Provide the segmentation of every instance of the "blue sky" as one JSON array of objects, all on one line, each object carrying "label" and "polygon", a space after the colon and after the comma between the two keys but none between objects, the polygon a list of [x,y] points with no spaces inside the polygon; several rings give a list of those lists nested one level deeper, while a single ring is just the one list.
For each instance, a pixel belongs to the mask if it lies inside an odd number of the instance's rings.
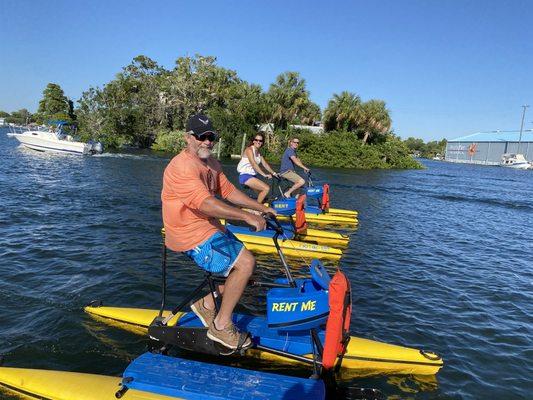
[{"label": "blue sky", "polygon": [[[110,80],[137,55],[145,54],[167,68],[172,68],[177,57],[197,54],[217,56],[219,65],[236,70],[241,78],[262,85],[265,91],[278,74],[287,71],[298,71],[306,81],[312,100],[324,108],[333,94],[346,90],[357,93],[364,100],[376,98],[385,100],[391,112],[395,132],[404,138],[412,136],[430,140],[452,138],[479,131],[519,129],[523,104],[533,104],[533,0],[499,1],[450,0],[402,1],[238,1],[52,1],[0,0],[0,110],[11,112],[23,108],[36,111],[42,91],[48,82],[60,83],[67,96],[76,101],[89,86],[101,86]],[[533,129],[533,106],[526,117],[526,128]]]}]

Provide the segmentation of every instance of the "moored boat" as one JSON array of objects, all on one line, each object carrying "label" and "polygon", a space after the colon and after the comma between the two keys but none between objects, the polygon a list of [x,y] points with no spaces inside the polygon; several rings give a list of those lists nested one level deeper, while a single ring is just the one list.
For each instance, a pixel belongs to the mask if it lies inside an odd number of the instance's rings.
[{"label": "moored boat", "polygon": [[505,167],[517,169],[529,169],[533,168],[533,164],[527,161],[523,154],[513,153],[507,153],[503,154],[500,162],[500,166]]}]

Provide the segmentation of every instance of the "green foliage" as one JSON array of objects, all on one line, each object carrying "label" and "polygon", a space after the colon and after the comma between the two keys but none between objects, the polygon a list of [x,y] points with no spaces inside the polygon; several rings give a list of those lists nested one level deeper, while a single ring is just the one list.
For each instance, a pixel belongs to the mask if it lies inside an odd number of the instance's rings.
[{"label": "green foliage", "polygon": [[247,137],[249,137],[255,133],[255,127],[247,121],[244,115],[240,115],[232,112],[219,106],[216,106],[208,110],[208,115],[212,118],[214,127],[219,134],[222,140],[221,156],[226,157],[232,154],[239,154],[242,141],[243,134],[247,133]]},{"label": "green foliage", "polygon": [[329,101],[324,114],[324,127],[326,131],[340,130],[345,131],[355,131],[356,127],[361,124],[362,118],[361,99],[356,94],[344,91],[340,94],[334,94],[332,99]]},{"label": "green foliage", "polygon": [[[242,84],[235,72],[216,66],[214,57],[204,57],[200,56],[179,58],[174,69],[170,71],[165,70],[154,61],[145,56],[138,56],[112,81],[102,88],[92,88],[83,93],[78,111],[81,131],[86,135],[106,140],[106,146],[112,146],[120,142],[126,142],[143,148],[150,147],[156,139],[161,129],[173,130],[184,129],[187,118],[198,111],[219,107],[226,108],[228,101],[238,97],[232,87]],[[243,108],[234,104],[234,108],[240,112]],[[113,141],[113,136],[120,139]]]},{"label": "green foliage", "polygon": [[438,154],[443,155],[445,151],[447,143],[447,139],[443,139],[439,141],[431,141],[425,144],[422,139],[418,139],[413,137],[410,137],[404,141],[404,143],[412,154],[418,153],[421,157],[428,158],[433,158]]},{"label": "green foliage", "polygon": [[79,104],[78,115],[80,131],[84,137],[90,137],[103,141],[106,146],[111,147],[126,143],[142,147],[149,147],[154,141],[157,129],[161,127],[161,116],[165,114],[162,106],[158,82],[160,69],[155,62],[144,56],[139,56],[110,82],[101,89],[97,88],[91,88],[82,94]]},{"label": "green foliage", "polygon": [[[389,138],[381,143],[370,146],[366,145],[351,132],[341,131],[332,131],[319,136],[303,130],[296,135],[300,140],[298,155],[306,165],[322,167],[331,167],[365,169],[392,169],[421,168],[420,164],[410,156],[407,146],[396,138]],[[288,137],[295,136],[294,132],[280,131],[275,133],[280,137],[279,143],[284,144],[278,154],[282,153],[285,149]],[[278,157],[268,159],[274,161],[279,161]]]},{"label": "green foliage", "polygon": [[49,120],[64,120],[68,122],[73,122],[75,118],[72,105],[64,94],[62,88],[57,84],[53,83],[49,83],[43,91],[43,98],[40,100],[36,118],[37,123],[45,123]]},{"label": "green foliage", "polygon": [[378,142],[383,140],[384,137],[390,130],[392,123],[388,110],[384,101],[373,99],[366,102],[361,105],[362,111],[362,122],[358,128],[359,133],[363,135],[363,144],[373,140]]},{"label": "green foliage", "polygon": [[418,151],[421,152],[425,149],[425,144],[423,140],[418,138],[410,137],[404,141],[405,144],[409,149],[412,152]]},{"label": "green foliage", "polygon": [[[280,74],[265,93],[259,85],[251,84],[240,79],[235,71],[218,66],[215,57],[197,55],[177,58],[174,69],[167,70],[146,56],[137,56],[111,81],[101,88],[89,88],[78,101],[76,114],[82,139],[93,138],[102,141],[108,148],[127,144],[164,151],[178,152],[185,144],[182,135],[188,116],[201,111],[207,113],[222,138],[220,152],[222,156],[240,153],[243,135],[252,136],[260,124],[273,123],[277,132],[267,136],[266,155],[270,160],[279,160],[290,136],[299,135],[302,139],[300,154],[309,165],[355,168],[416,168],[420,165],[408,157],[408,148],[395,137],[391,130],[391,118],[383,100],[361,101],[360,96],[347,92],[334,95],[324,113],[326,135],[315,135],[307,131],[295,131],[290,124],[309,125],[321,118],[321,110],[310,98],[305,81],[296,71]],[[68,104],[62,111],[75,116]]]},{"label": "green foliage", "polygon": [[431,141],[427,143],[423,152],[422,151],[422,156],[426,158],[432,158],[436,156],[437,154],[444,155],[447,143],[447,139],[443,139],[440,141]]},{"label": "green foliage", "polygon": [[327,107],[324,113],[324,127],[326,131],[334,131],[332,130],[354,132],[365,143],[377,143],[385,141],[390,132],[392,122],[388,110],[384,101],[380,100],[372,99],[366,102],[362,102],[360,97],[356,94],[345,91],[340,94],[334,94]]},{"label": "green foliage", "polygon": [[185,131],[173,131],[162,129],[157,133],[155,141],[152,147],[153,150],[177,153],[186,147],[186,142],[184,137]]},{"label": "green foliage", "polygon": [[315,120],[320,118],[320,108],[310,100],[309,93],[306,88],[305,80],[296,72],[286,72],[277,77],[275,83],[271,84],[267,96],[267,101],[269,102],[271,109],[270,121],[281,129],[285,129],[290,123],[303,124],[310,124]]},{"label": "green foliage", "polygon": [[12,112],[11,115],[6,116],[6,122],[9,123],[13,123],[19,125],[23,125],[28,123],[29,122],[34,122],[33,115],[26,109],[20,109],[20,110]]},{"label": "green foliage", "polygon": [[240,117],[249,125],[253,127],[260,122],[269,120],[271,113],[271,106],[268,101],[267,96],[259,85],[251,84],[244,82],[240,82],[229,86],[226,95],[226,106],[221,108],[225,108],[229,114]]},{"label": "green foliage", "polygon": [[207,110],[216,107],[226,108],[229,100],[234,92],[234,86],[242,83],[236,72],[217,66],[215,57],[206,57],[197,54],[194,58],[188,57],[177,58],[175,69],[166,73],[164,98],[169,106],[168,112],[172,117],[174,127],[183,129],[189,116],[203,110]]},{"label": "green foliage", "polygon": [[375,146],[382,155],[383,159],[390,168],[399,169],[419,169],[423,166],[417,161],[411,157],[409,150],[399,138],[392,138],[375,145]]}]

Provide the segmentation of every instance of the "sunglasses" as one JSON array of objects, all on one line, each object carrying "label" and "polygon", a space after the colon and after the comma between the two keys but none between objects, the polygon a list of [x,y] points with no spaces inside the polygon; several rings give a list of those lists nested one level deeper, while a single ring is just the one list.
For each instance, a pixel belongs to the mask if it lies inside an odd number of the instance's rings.
[{"label": "sunglasses", "polygon": [[196,139],[197,140],[202,142],[206,140],[208,140],[212,142],[216,141],[218,139],[218,135],[216,133],[212,132],[204,132],[204,133],[197,135],[198,134],[193,134],[193,135]]},{"label": "sunglasses", "polygon": [[262,139],[255,139],[252,141],[262,143],[265,141]]},{"label": "sunglasses", "polygon": [[298,144],[301,142],[297,141],[293,141],[294,144]]}]

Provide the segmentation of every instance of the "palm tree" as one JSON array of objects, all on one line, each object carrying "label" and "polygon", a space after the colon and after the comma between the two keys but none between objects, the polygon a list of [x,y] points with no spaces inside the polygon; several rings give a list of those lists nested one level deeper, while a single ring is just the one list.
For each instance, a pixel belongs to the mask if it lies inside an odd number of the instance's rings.
[{"label": "palm tree", "polygon": [[357,95],[344,90],[341,94],[333,94],[333,98],[329,101],[324,113],[324,127],[326,131],[335,130],[354,131],[362,121],[361,98]]},{"label": "palm tree", "polygon": [[384,135],[390,131],[392,122],[388,110],[384,101],[372,99],[362,104],[361,107],[363,117],[360,128],[364,133],[363,139],[363,144],[367,143],[368,140]]},{"label": "palm tree", "polygon": [[310,104],[312,104],[305,86],[305,80],[296,72],[285,72],[277,77],[275,83],[271,84],[267,96],[272,112],[272,121],[278,126],[283,129],[290,123],[302,116],[309,111]]},{"label": "palm tree", "polygon": [[310,101],[303,105],[303,106],[299,113],[299,120],[298,122],[304,125],[312,125],[316,121],[320,121],[321,117],[321,111],[319,106],[315,103]]}]

